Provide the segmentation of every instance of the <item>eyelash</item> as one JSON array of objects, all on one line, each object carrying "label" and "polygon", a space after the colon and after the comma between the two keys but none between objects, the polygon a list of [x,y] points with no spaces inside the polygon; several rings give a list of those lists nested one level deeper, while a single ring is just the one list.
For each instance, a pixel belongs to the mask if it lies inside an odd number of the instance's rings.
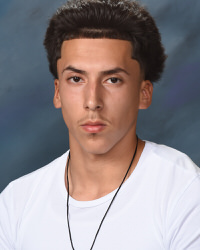
[{"label": "eyelash", "polygon": [[[78,76],[74,76],[70,77],[66,80],[68,81],[72,81],[74,83],[79,83],[80,81],[81,79],[82,81],[82,78]],[[74,79],[78,79],[78,81],[77,81]]]},{"label": "eyelash", "polygon": [[[69,81],[73,81],[73,83],[80,83],[80,80],[84,80],[80,77],[78,76],[73,76],[71,77],[70,77],[66,80]],[[117,84],[122,82],[122,79],[121,79],[117,77],[111,77],[107,79],[106,80],[107,83],[109,80],[113,81],[111,80],[116,80],[116,82],[112,83],[114,82],[108,83],[111,84]],[[79,81],[76,81],[77,80]]]},{"label": "eyelash", "polygon": [[112,82],[111,84],[115,84],[123,82],[122,81],[120,78],[116,77],[111,77],[109,78],[105,81],[112,80],[117,80],[117,82],[113,82],[115,83]]}]

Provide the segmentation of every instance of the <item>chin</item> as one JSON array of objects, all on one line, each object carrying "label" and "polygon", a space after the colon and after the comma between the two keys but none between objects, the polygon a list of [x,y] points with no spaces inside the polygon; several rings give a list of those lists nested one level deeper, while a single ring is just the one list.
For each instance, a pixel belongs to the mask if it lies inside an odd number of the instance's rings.
[{"label": "chin", "polygon": [[84,144],[84,147],[82,144],[82,149],[86,152],[90,154],[97,155],[102,155],[108,153],[113,148],[112,145],[109,145],[105,143],[93,142],[95,143],[89,143],[89,145]]},{"label": "chin", "polygon": [[73,137],[71,135],[70,140],[70,144],[73,145],[73,148],[79,150],[81,150],[83,154],[86,153],[86,154],[97,155],[103,155],[107,154],[113,150],[118,144],[119,140],[120,142],[121,137],[118,136],[117,138],[112,136],[106,135],[101,136],[97,135],[94,134],[94,135],[91,134],[87,136]]}]

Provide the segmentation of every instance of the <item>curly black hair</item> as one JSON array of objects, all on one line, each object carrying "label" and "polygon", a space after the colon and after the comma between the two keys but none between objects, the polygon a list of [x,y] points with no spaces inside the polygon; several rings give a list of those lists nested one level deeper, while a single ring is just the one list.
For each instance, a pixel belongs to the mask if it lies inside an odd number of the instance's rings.
[{"label": "curly black hair", "polygon": [[159,80],[163,71],[166,57],[161,41],[161,37],[154,20],[146,9],[140,5],[136,1],[122,0],[68,0],[67,3],[57,10],[51,19],[46,32],[44,43],[48,57],[50,70],[54,77],[58,79],[57,68],[57,61],[61,56],[61,46],[64,41],[77,38],[107,38],[131,41],[133,48],[133,53],[132,58],[138,61],[143,72],[145,80],[150,80],[151,82],[155,82]]}]

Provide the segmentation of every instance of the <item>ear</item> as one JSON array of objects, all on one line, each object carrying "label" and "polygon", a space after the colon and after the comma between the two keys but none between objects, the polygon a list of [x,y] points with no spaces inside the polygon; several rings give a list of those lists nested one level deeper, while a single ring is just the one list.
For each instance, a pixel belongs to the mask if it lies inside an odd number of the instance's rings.
[{"label": "ear", "polygon": [[140,91],[140,96],[139,109],[147,109],[151,104],[152,100],[153,88],[153,84],[148,80],[144,80],[146,81],[142,81]]},{"label": "ear", "polygon": [[53,101],[55,108],[61,108],[61,102],[59,88],[59,80],[57,79],[56,78],[54,82],[55,88],[55,89]]}]

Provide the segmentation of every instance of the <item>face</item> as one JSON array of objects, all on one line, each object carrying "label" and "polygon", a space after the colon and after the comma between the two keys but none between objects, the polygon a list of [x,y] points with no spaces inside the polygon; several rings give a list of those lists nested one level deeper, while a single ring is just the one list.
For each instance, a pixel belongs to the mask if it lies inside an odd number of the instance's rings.
[{"label": "face", "polygon": [[138,110],[147,108],[151,104],[152,84],[148,81],[143,81],[139,63],[131,58],[132,52],[131,42],[119,40],[102,38],[104,39],[75,39],[63,42],[61,53],[61,58],[57,61],[58,77],[55,81],[55,87],[54,104],[56,108],[61,108],[64,120],[68,128],[69,132],[70,148],[93,154],[104,154],[123,144],[135,136],[137,116]]}]

